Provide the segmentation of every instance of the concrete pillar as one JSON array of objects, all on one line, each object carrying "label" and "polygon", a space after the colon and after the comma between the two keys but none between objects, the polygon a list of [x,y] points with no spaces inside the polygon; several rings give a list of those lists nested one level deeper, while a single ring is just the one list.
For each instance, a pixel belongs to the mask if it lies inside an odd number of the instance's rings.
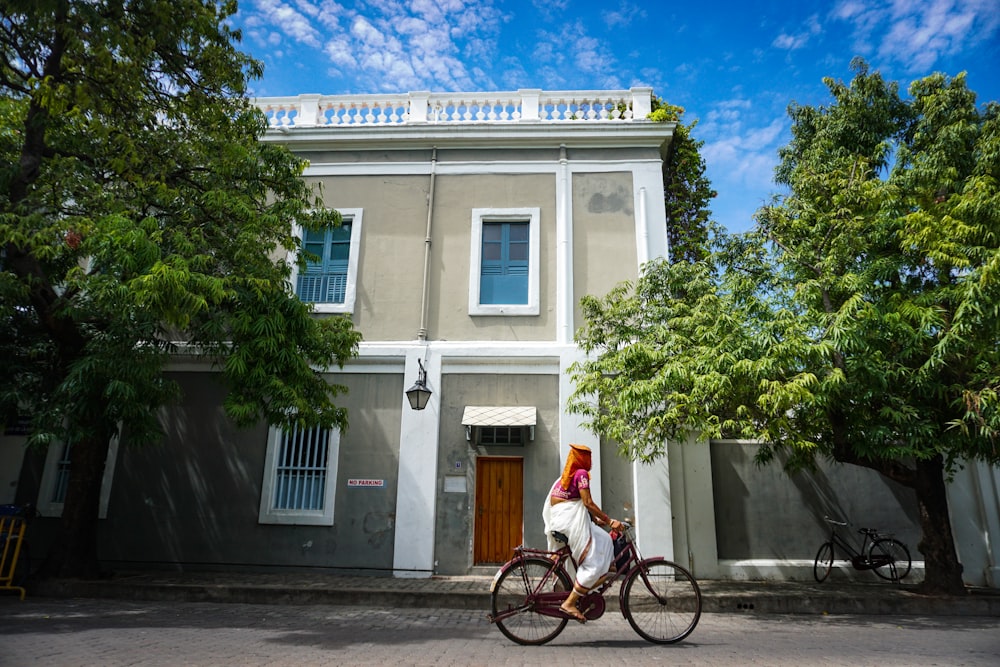
[{"label": "concrete pillar", "polygon": [[405,395],[401,393],[401,425],[397,490],[393,574],[398,577],[430,577],[434,569],[435,525],[437,490],[437,455],[440,419],[441,356],[429,353],[426,348],[420,347],[407,351],[404,372],[404,391],[416,381],[419,372],[418,359],[422,359],[427,375],[427,385],[432,392],[428,406],[422,411],[412,410]]}]

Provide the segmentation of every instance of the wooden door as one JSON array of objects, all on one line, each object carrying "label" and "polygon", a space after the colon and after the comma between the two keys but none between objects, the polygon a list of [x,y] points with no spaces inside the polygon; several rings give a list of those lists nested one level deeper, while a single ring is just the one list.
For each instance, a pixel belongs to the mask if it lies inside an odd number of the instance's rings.
[{"label": "wooden door", "polygon": [[478,457],[477,461],[475,497],[474,548],[474,565],[504,563],[512,557],[514,548],[523,542],[523,459],[504,457]]}]

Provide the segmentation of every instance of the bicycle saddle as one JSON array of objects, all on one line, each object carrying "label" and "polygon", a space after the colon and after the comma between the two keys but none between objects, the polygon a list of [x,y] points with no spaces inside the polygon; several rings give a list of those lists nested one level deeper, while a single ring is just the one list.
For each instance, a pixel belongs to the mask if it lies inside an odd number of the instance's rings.
[{"label": "bicycle saddle", "polygon": [[551,531],[552,537],[556,540],[563,543],[568,544],[568,537],[560,531]]}]

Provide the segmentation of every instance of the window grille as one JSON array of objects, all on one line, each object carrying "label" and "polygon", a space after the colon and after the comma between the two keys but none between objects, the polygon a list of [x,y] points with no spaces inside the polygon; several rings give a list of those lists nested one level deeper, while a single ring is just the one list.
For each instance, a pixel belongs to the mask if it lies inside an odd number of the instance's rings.
[{"label": "window grille", "polygon": [[308,429],[295,428],[283,432],[275,475],[274,494],[272,508],[282,510],[324,510],[325,492],[327,480],[330,433],[329,429],[314,428]]},{"label": "window grille", "polygon": [[478,426],[479,444],[484,445],[524,445],[524,427],[518,426]]}]

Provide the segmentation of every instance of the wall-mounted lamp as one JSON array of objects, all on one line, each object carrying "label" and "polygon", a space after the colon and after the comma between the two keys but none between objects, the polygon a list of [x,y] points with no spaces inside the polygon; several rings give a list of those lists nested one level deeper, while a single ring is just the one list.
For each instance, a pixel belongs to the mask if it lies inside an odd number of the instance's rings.
[{"label": "wall-mounted lamp", "polygon": [[420,359],[418,359],[419,371],[418,378],[415,384],[405,392],[412,410],[423,410],[427,406],[432,392],[426,385],[426,372]]}]

